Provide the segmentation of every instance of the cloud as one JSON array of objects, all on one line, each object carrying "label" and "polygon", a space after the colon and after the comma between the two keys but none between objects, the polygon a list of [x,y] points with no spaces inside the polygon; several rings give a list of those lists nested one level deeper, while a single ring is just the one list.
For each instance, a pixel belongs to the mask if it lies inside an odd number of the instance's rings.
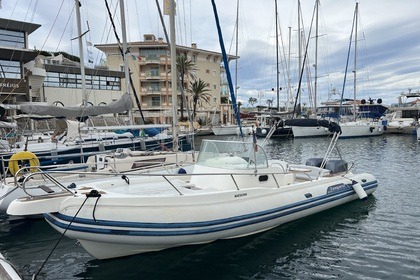
[{"label": "cloud", "polygon": [[[420,87],[420,44],[418,44],[420,20],[417,13],[420,9],[420,1],[404,0],[397,1],[391,0],[372,1],[359,0],[360,21],[358,75],[359,94],[363,97],[374,94],[389,103],[394,102],[400,93],[410,87],[416,90]],[[271,94],[271,88],[276,87],[275,36],[275,17],[274,0],[241,0],[239,10],[239,49],[238,74],[239,96],[244,96],[246,100],[251,96],[263,92]],[[341,92],[343,83],[350,35],[355,7],[355,0],[321,0],[319,27],[318,80],[319,96],[324,99],[328,98],[328,94],[333,88]],[[73,12],[75,1],[36,1],[29,4],[24,1],[11,0],[2,2],[2,17],[41,24],[41,28],[29,36],[29,45],[48,50],[61,50],[78,56],[77,42],[70,40],[78,35]],[[221,52],[211,2],[206,0],[178,1],[176,24],[177,32],[177,44],[189,46],[197,42],[198,48]],[[298,87],[299,73],[297,67],[297,0],[292,0],[277,1],[280,25],[280,84],[283,88],[282,95],[283,99],[289,76],[293,94]],[[158,37],[164,37],[164,33],[154,1],[140,0],[125,0],[128,37],[130,41],[143,41],[143,34],[154,34]],[[110,28],[110,22],[103,2],[82,0],[82,30],[87,30],[87,20],[91,31],[86,39],[94,44],[110,43],[116,40]],[[232,55],[235,49],[236,1],[228,1],[216,0],[217,7],[226,48]],[[306,96],[310,91],[308,85],[314,81],[314,30],[312,30],[307,62],[312,76],[302,79],[302,88]],[[315,6],[315,1],[301,1],[303,28],[307,37]],[[108,0],[119,31],[121,26],[118,1]],[[291,41],[290,70],[288,75],[286,66],[289,59],[289,31],[292,36]],[[353,67],[350,61],[347,85],[351,84]],[[232,73],[235,67],[232,62],[230,66]],[[345,93],[351,93],[351,89],[345,88]],[[169,26],[168,18],[165,17],[166,26]]]}]

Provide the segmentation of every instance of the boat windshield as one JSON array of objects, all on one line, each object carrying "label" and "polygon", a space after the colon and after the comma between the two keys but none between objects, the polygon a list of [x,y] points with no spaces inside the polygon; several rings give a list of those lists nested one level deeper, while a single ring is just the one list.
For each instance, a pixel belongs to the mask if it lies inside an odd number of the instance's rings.
[{"label": "boat windshield", "polygon": [[267,157],[265,152],[262,147],[251,142],[248,143],[237,141],[203,140],[197,161],[197,164],[205,166],[222,168],[233,169],[243,169],[266,168],[268,167]]}]

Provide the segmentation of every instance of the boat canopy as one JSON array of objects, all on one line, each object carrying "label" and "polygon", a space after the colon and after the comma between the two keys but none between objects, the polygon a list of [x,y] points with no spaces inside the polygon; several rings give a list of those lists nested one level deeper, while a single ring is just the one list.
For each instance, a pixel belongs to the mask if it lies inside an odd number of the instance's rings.
[{"label": "boat canopy", "polygon": [[326,120],[318,119],[293,119],[289,120],[285,120],[285,125],[291,126],[306,127],[314,127],[321,126],[327,128],[331,132],[337,132],[341,134],[341,128],[339,124],[338,123]]}]

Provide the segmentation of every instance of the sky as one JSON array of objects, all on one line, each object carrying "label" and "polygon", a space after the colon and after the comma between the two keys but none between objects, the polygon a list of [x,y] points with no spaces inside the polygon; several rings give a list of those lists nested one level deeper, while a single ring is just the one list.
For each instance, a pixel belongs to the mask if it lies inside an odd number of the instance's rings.
[{"label": "sky", "polygon": [[[356,32],[352,30],[356,4],[355,0],[320,0],[317,26],[314,17],[315,0],[301,0],[301,51],[299,56],[298,29],[298,0],[277,0],[277,13],[278,31],[276,36],[275,0],[239,0],[239,9],[236,0],[215,0],[225,47],[229,54],[235,55],[237,46],[238,63],[231,62],[229,68],[237,88],[237,99],[246,106],[250,97],[258,98],[255,105],[267,105],[269,100],[273,100],[275,106],[277,97],[277,64],[278,70],[280,107],[293,102],[299,87],[302,93],[301,101],[304,106],[314,101],[316,80],[317,104],[329,99],[346,98],[354,98],[354,88],[358,99],[382,99],[386,105],[397,102],[397,97],[403,92],[420,91],[420,19],[418,15],[420,1],[410,0],[358,0],[358,17],[357,40],[355,40]],[[1,0],[0,17],[39,24],[42,26],[29,36],[29,47],[50,51],[64,51],[79,56],[77,40],[71,40],[77,36],[76,19],[73,0]],[[211,0],[177,0],[176,43],[187,47],[196,42],[198,49],[221,52]],[[87,46],[87,42],[94,44],[115,43],[116,39],[110,27],[110,23],[104,1],[81,0],[82,32],[89,30],[85,38],[85,62],[90,58],[98,65],[104,58],[104,54],[93,47]],[[157,37],[165,37],[154,0],[125,0],[127,36],[129,42],[142,41],[144,34],[153,34]],[[120,37],[121,31],[119,0],[108,0]],[[300,79],[299,62],[305,61],[304,74]],[[165,15],[165,24],[169,30],[169,19]],[[318,72],[315,79],[315,64]],[[163,0],[157,0],[162,7]],[[317,48],[317,61],[314,55]],[[275,58],[278,49],[279,59]]]}]

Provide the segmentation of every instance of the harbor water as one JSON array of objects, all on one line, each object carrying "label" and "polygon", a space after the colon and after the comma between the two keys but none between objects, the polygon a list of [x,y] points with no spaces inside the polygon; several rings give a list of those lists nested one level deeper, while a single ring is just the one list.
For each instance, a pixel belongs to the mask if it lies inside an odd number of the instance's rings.
[{"label": "harbor water", "polygon": [[[351,164],[353,173],[368,172],[375,175],[379,183],[377,191],[365,201],[358,200],[281,226],[256,235],[230,240],[222,240],[203,245],[188,246],[111,260],[95,260],[76,241],[64,237],[53,250],[61,236],[43,220],[36,220],[12,222],[6,215],[1,216],[0,227],[0,252],[16,266],[24,279],[29,279],[43,264],[51,252],[51,256],[45,264],[37,279],[201,279],[370,279],[420,279],[420,143],[411,135],[387,135],[378,137],[338,140],[338,153]],[[327,138],[276,140],[269,141],[265,148],[270,157],[283,159],[295,163],[304,163],[309,157],[323,157],[329,143]],[[201,143],[198,137],[197,146]]]}]

